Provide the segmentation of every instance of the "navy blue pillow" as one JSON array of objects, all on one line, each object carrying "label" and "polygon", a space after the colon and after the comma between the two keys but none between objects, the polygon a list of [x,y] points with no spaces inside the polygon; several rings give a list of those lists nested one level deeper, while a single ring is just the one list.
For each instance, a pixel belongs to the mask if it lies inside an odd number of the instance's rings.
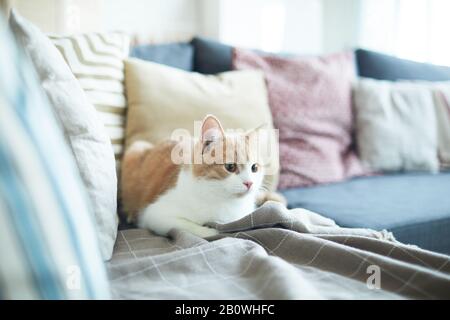
[{"label": "navy blue pillow", "polygon": [[189,43],[171,43],[169,44],[143,45],[136,46],[131,49],[130,56],[148,61],[162,64],[187,71],[193,71],[194,47]]},{"label": "navy blue pillow", "polygon": [[394,81],[399,80],[415,80],[438,81],[445,81],[450,80],[450,67],[439,66],[430,64],[411,61],[372,51],[361,49],[355,51],[359,76],[377,79]]},{"label": "navy blue pillow", "polygon": [[232,46],[227,45],[216,41],[200,37],[196,37],[190,42],[194,48],[194,71],[199,72],[205,74],[214,74],[222,72],[229,71],[232,69]]}]

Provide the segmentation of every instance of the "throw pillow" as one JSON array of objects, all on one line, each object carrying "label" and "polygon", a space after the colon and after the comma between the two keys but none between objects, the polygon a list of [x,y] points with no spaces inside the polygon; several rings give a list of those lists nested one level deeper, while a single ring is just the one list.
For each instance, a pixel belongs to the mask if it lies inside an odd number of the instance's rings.
[{"label": "throw pillow", "polygon": [[352,138],[353,120],[351,102],[351,84],[355,77],[353,54],[349,52],[333,54],[320,57],[305,57],[289,58],[270,55],[261,55],[248,50],[240,49],[234,49],[233,66],[237,70],[252,69],[264,70],[268,88],[270,105],[275,127],[279,130],[281,171],[279,188],[286,188],[341,181],[349,177],[363,173],[360,163],[352,147]]},{"label": "throw pillow", "polygon": [[156,44],[139,45],[132,48],[129,56],[149,61],[166,65],[187,71],[193,71],[193,65],[194,47],[189,43],[181,43]]},{"label": "throw pillow", "polygon": [[62,57],[50,40],[33,25],[13,11],[10,20],[10,25],[16,37],[21,43],[30,57],[45,92],[64,129],[64,133],[76,160],[82,178],[93,207],[98,229],[98,233],[103,257],[108,260],[111,256],[117,233],[118,220],[116,212],[117,206],[117,178],[115,168],[114,156],[109,139],[103,126],[98,118],[98,114],[86,98],[85,94]]},{"label": "throw pillow", "polygon": [[434,87],[433,90],[435,100],[436,115],[438,131],[438,155],[440,162],[441,167],[444,169],[450,168],[450,83],[446,83],[441,85],[439,84]]},{"label": "throw pillow", "polygon": [[[131,145],[134,141],[142,139],[154,143],[170,138],[175,129],[186,129],[193,135],[194,121],[200,121],[208,114],[213,114],[218,117],[226,129],[242,129],[246,130],[258,127],[263,124],[267,124],[269,128],[273,128],[270,110],[268,105],[266,88],[262,73],[257,71],[227,72],[214,76],[207,76],[196,73],[192,73],[150,62],[134,59],[130,59],[125,62],[126,70],[126,90],[128,99],[127,132],[126,145]],[[272,191],[276,188],[278,173],[278,151],[277,146],[271,149],[270,164],[273,174],[266,176],[266,183]],[[275,142],[276,138],[273,134],[270,139]]]},{"label": "throw pillow", "polygon": [[[109,287],[104,265],[101,257],[94,223],[88,200],[74,160],[64,140],[63,132],[57,123],[52,109],[41,88],[41,84],[25,54],[14,42],[7,28],[0,28],[0,42],[1,46],[0,65],[0,262],[0,299],[110,299]],[[3,23],[0,12],[0,24]]]},{"label": "throw pillow", "polygon": [[228,45],[209,39],[201,37],[195,37],[191,42],[194,49],[194,71],[199,72],[205,74],[216,74],[222,72],[231,71],[232,67],[232,47]]},{"label": "throw pillow", "polygon": [[70,36],[50,36],[50,38],[61,53],[75,76],[78,80],[85,92],[89,102],[94,105],[105,127],[111,141],[115,155],[117,168],[120,168],[120,160],[123,152],[126,106],[127,106],[123,81],[124,81],[124,69],[123,60],[128,56],[129,48],[129,38],[126,34],[119,32],[112,32],[108,33],[93,33],[81,34]]},{"label": "throw pillow", "polygon": [[393,81],[400,80],[415,80],[438,81],[445,81],[450,80],[450,67],[441,66],[407,60],[376,52],[362,49],[359,49],[355,51],[358,68],[358,75],[362,77]]},{"label": "throw pillow", "polygon": [[365,166],[371,169],[379,171],[425,171],[436,172],[439,168],[437,153],[438,147],[436,114],[433,99],[433,93],[429,86],[420,83],[402,82],[393,82],[369,79],[361,79],[354,87],[354,97],[356,117],[357,141],[360,157]]}]

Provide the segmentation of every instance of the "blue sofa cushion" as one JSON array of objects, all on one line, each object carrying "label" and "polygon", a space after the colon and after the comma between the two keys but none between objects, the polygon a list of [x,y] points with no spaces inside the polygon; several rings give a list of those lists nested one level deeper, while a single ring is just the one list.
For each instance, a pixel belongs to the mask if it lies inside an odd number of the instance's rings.
[{"label": "blue sofa cushion", "polygon": [[358,73],[359,76],[377,79],[394,81],[399,80],[416,80],[439,81],[445,81],[450,80],[450,67],[439,66],[425,63],[421,63],[407,60],[376,52],[360,49],[355,50]]},{"label": "blue sofa cushion", "polygon": [[136,46],[131,49],[130,56],[148,61],[162,64],[187,71],[193,71],[194,47],[189,43],[172,43],[168,44],[148,45],[142,45]]},{"label": "blue sofa cushion", "polygon": [[395,237],[401,242],[418,245],[422,248],[450,254],[450,172],[435,174],[401,174],[381,176],[356,178],[346,182],[305,188],[288,189],[281,192],[288,198],[289,208],[300,207],[317,212],[335,220],[342,227],[359,227],[370,228],[378,230],[387,229],[393,232]]},{"label": "blue sofa cushion", "polygon": [[200,37],[195,37],[191,42],[194,48],[194,71],[199,72],[205,74],[214,74],[222,72],[229,71],[232,69],[232,47],[228,45],[212,40]]}]

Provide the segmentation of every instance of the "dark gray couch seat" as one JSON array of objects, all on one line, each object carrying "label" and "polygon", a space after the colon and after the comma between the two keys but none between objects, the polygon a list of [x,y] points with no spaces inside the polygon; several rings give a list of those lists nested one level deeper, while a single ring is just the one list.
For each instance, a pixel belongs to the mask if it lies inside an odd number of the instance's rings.
[{"label": "dark gray couch seat", "polygon": [[301,207],[317,212],[334,220],[343,227],[364,227],[378,230],[386,229],[392,232],[399,241],[443,253],[450,254],[450,172],[435,174],[428,174],[414,173],[355,178],[346,182],[305,188],[286,189],[281,192],[286,196],[290,208]]}]

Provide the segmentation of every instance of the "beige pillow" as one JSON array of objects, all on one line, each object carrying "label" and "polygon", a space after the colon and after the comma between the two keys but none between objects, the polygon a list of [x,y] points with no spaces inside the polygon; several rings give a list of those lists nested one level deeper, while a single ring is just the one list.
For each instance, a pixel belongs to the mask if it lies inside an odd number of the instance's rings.
[{"label": "beige pillow", "polygon": [[[260,71],[234,71],[226,72],[216,75],[206,75],[188,72],[154,63],[135,59],[130,59],[125,61],[125,81],[128,106],[126,133],[126,146],[130,145],[137,140],[146,140],[152,143],[157,143],[170,137],[175,129],[187,129],[192,135],[194,130],[194,121],[202,120],[207,114],[212,114],[218,117],[225,129],[241,129],[248,130],[266,123],[269,128],[273,129],[272,119],[269,107],[264,77]],[[266,177],[266,183],[270,190],[275,190],[278,180],[279,155],[277,142],[270,152],[270,172],[276,172]],[[270,138],[274,141],[278,141],[276,135],[273,131]]]},{"label": "beige pillow", "polygon": [[437,125],[436,114],[432,91],[428,85],[411,82],[393,82],[368,79],[360,79],[353,91],[356,120],[357,143],[360,157],[364,165],[371,169],[378,171],[424,171],[435,172],[439,171]]},{"label": "beige pillow", "polygon": [[438,153],[441,166],[444,170],[450,168],[450,83],[446,83],[444,84],[439,84],[435,85],[434,90],[437,124],[438,122]]}]

